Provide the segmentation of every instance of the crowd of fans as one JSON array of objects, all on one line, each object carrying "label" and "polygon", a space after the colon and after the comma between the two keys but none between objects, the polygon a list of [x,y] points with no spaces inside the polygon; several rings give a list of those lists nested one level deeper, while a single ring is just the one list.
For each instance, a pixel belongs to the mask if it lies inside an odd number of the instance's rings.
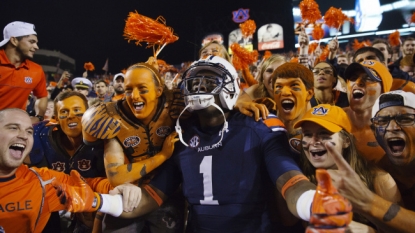
[{"label": "crowd of fans", "polygon": [[[322,216],[316,216],[318,224],[310,220],[311,201],[318,181],[317,169],[329,169],[333,185],[353,206],[353,219],[347,227],[352,232],[413,232],[415,211],[415,61],[415,37],[402,38],[401,46],[392,48],[386,39],[376,39],[366,46],[347,51],[341,49],[336,38],[311,50],[309,37],[304,30],[299,33],[299,53],[273,54],[250,64],[249,68],[236,71],[232,64],[232,57],[223,45],[215,41],[204,44],[200,50],[198,63],[186,62],[180,70],[154,58],[132,65],[124,72],[105,78],[73,77],[66,71],[59,75],[59,82],[47,84],[41,67],[30,60],[37,49],[37,37],[32,24],[15,21],[5,27],[4,40],[0,44],[0,122],[5,120],[2,111],[13,108],[25,110],[31,116],[33,147],[28,150],[18,148],[26,142],[16,142],[8,146],[14,159],[30,166],[50,169],[68,174],[74,169],[84,178],[106,178],[108,188],[93,188],[98,192],[106,193],[112,188],[129,182],[141,188],[144,196],[134,204],[134,210],[125,208],[123,214],[79,208],[72,212],[54,212],[60,208],[50,208],[52,215],[27,226],[26,230],[32,232],[130,232],[204,232],[211,229],[227,232],[305,232],[309,220],[314,231],[320,232],[318,226],[325,225],[335,228],[344,228],[344,224],[327,223]],[[4,152],[0,157],[0,182],[9,182],[12,173],[5,173],[1,169],[10,165],[3,162],[8,155]],[[220,160],[222,185],[214,184],[218,169],[212,160]],[[198,196],[194,192],[202,186],[192,186],[197,179],[202,179],[203,193]],[[257,178],[267,170],[271,183]],[[204,154],[202,161],[195,161],[196,154],[207,151],[213,155]],[[9,192],[1,185],[0,197],[3,201]],[[0,201],[1,215],[6,202]],[[126,192],[124,186],[120,186],[118,193]],[[274,152],[279,158],[270,157]],[[222,209],[210,208],[219,205]],[[261,159],[251,159],[255,155]]]}]

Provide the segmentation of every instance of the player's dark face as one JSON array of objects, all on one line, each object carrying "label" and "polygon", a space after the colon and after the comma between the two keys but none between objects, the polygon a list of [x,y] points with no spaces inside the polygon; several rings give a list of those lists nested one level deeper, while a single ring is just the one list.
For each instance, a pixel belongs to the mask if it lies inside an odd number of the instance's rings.
[{"label": "player's dark face", "polygon": [[6,176],[11,175],[13,171],[23,163],[24,158],[28,155],[31,150],[33,146],[33,129],[31,121],[29,117],[25,112],[18,110],[9,110],[11,111],[4,112],[2,116],[0,116],[0,141],[2,142],[0,148],[0,176]]},{"label": "player's dark face", "polygon": [[392,106],[380,110],[376,116],[377,127],[375,123],[375,134],[377,135],[377,139],[385,151],[387,156],[392,163],[397,166],[412,164],[415,160],[415,131],[414,118],[415,110],[407,107],[399,106]]},{"label": "player's dark face", "polygon": [[74,138],[82,136],[82,126],[81,121],[82,117],[86,110],[86,107],[83,100],[77,96],[73,96],[57,102],[55,107],[57,110],[57,119],[62,130],[68,137]]},{"label": "player's dark face", "polygon": [[157,108],[158,99],[161,95],[162,91],[161,87],[157,87],[153,79],[152,72],[146,68],[135,68],[127,71],[124,82],[125,86],[125,90],[126,100],[129,107],[134,116],[145,124],[149,123],[156,112]]}]

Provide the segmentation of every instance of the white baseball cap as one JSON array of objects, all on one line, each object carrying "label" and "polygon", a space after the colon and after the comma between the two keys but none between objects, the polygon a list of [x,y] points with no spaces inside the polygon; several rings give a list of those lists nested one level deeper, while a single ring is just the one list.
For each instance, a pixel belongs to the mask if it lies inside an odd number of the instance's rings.
[{"label": "white baseball cap", "polygon": [[114,75],[113,82],[116,82],[117,79],[121,77],[124,82],[124,74],[122,73],[118,73]]},{"label": "white baseball cap", "polygon": [[[392,106],[402,106],[411,108],[415,109],[415,94],[411,92],[407,92],[400,90],[394,90],[396,91],[392,91],[385,93],[381,94],[376,101],[372,109],[372,117],[375,117],[378,112],[384,108]],[[396,98],[390,98],[386,101],[381,102],[380,99],[384,97],[381,97],[386,95],[392,95]]]},{"label": "white baseball cap", "polygon": [[10,23],[4,28],[3,33],[4,39],[0,43],[0,48],[4,45],[9,41],[11,37],[15,37],[31,35],[37,35],[37,34],[34,29],[35,29],[35,25],[28,23],[19,21],[15,21]]}]

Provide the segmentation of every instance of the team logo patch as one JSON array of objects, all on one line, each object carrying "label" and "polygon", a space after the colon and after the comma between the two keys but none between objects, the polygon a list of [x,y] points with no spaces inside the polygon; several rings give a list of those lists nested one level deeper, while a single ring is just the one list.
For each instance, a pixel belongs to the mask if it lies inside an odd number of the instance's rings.
[{"label": "team logo patch", "polygon": [[364,65],[368,65],[372,66],[376,63],[375,62],[370,60],[366,60],[361,63]]},{"label": "team logo patch", "polygon": [[290,146],[295,152],[300,153],[301,153],[301,140],[297,138],[292,138],[288,140],[290,141],[289,142]]},{"label": "team logo patch", "polygon": [[56,171],[63,172],[65,171],[65,163],[63,162],[59,162],[59,161],[55,163],[52,163],[52,169]]},{"label": "team logo patch", "polygon": [[137,136],[131,136],[127,138],[126,138],[123,143],[124,146],[127,147],[133,147],[137,146],[140,142],[141,141],[139,137]]},{"label": "team logo patch", "polygon": [[199,144],[200,143],[200,139],[199,136],[196,135],[192,137],[189,142],[189,146],[192,148],[196,148]]},{"label": "team logo patch", "polygon": [[327,114],[329,110],[329,109],[322,107],[317,107],[319,108],[314,107],[313,110],[312,115],[323,116],[327,115]]},{"label": "team logo patch", "polygon": [[232,12],[233,18],[232,20],[236,23],[241,23],[249,19],[250,15],[249,17],[249,9],[245,9],[241,8],[237,10]]},{"label": "team logo patch", "polygon": [[79,161],[78,162],[78,169],[81,171],[86,171],[90,169],[91,167],[91,161],[89,160],[83,159]]},{"label": "team logo patch", "polygon": [[25,83],[30,84],[33,82],[32,78],[30,77],[25,77],[24,79]]},{"label": "team logo patch", "polygon": [[159,127],[156,131],[156,134],[160,137],[165,137],[171,133],[171,128],[167,126],[163,126]]}]

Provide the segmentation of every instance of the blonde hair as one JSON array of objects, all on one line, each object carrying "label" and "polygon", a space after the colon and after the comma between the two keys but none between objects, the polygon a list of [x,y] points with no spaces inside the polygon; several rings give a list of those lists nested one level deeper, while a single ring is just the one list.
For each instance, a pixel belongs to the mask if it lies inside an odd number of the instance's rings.
[{"label": "blonde hair", "polygon": [[272,55],[261,63],[259,66],[260,67],[258,73],[258,88],[255,90],[254,95],[255,96],[265,97],[269,97],[273,99],[273,96],[269,96],[269,94],[265,85],[263,82],[263,75],[266,69],[272,64],[276,62],[287,62],[287,60],[285,56],[277,54],[273,54],[275,55]]},{"label": "blonde hair", "polygon": [[201,58],[202,51],[207,47],[212,44],[215,44],[219,46],[221,50],[220,53],[221,53],[221,57],[225,59],[232,64],[231,59],[229,55],[226,48],[224,47],[225,46],[216,41],[212,41],[208,43],[203,46],[202,47],[199,51],[199,58]]}]

